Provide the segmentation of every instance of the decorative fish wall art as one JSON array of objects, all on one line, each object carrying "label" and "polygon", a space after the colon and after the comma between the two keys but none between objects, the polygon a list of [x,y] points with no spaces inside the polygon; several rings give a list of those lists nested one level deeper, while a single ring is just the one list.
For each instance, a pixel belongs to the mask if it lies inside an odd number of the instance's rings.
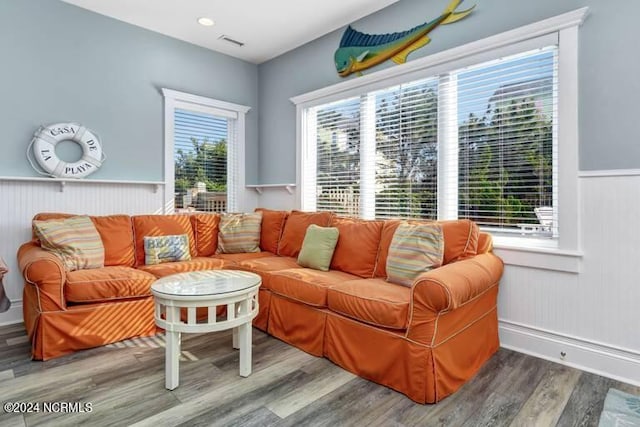
[{"label": "decorative fish wall art", "polygon": [[475,5],[468,9],[458,12],[454,11],[464,0],[452,0],[440,16],[406,31],[380,35],[366,34],[355,30],[349,25],[343,35],[339,46],[334,55],[336,70],[341,77],[345,77],[353,73],[361,74],[362,71],[386,61],[390,59],[397,64],[405,63],[410,53],[428,44],[431,40],[427,35],[441,24],[450,24],[458,21],[469,15],[474,9]]}]

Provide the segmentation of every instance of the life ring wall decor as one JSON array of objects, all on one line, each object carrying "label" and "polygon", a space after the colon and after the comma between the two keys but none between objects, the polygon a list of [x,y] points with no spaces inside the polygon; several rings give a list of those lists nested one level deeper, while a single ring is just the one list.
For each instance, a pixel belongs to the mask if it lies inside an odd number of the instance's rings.
[{"label": "life ring wall decor", "polygon": [[[70,178],[81,179],[98,170],[105,159],[100,140],[94,132],[77,123],[56,123],[46,126],[42,126],[36,131],[27,151],[27,157],[32,167],[40,174],[60,178]],[[75,162],[65,162],[58,157],[55,150],[58,143],[66,140],[70,140],[80,145],[83,152],[81,159]]]}]

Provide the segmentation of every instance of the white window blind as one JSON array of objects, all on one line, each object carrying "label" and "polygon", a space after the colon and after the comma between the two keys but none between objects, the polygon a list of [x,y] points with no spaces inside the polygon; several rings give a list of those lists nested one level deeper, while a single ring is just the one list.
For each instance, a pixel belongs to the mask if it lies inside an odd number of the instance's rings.
[{"label": "white window blind", "polygon": [[375,92],[375,149],[376,153],[375,180],[375,218],[437,218],[437,167],[438,83],[437,79],[427,79]]},{"label": "white window blind", "polygon": [[352,98],[323,106],[314,110],[316,142],[315,152],[316,160],[315,171],[316,187],[311,189],[310,197],[314,197],[317,210],[330,210],[342,215],[359,216],[360,182],[360,103],[359,98]]},{"label": "white window blind", "polygon": [[482,64],[456,72],[457,83],[458,169],[458,201],[459,217],[472,219],[484,227],[499,231],[551,237],[558,234],[556,204],[557,173],[553,172],[557,164],[557,151],[554,146],[557,111],[557,48],[554,46]]},{"label": "white window blind", "polygon": [[174,114],[174,149],[175,171],[175,205],[177,209],[194,208],[200,211],[211,211],[222,212],[227,210],[228,200],[228,164],[234,165],[233,157],[229,158],[229,149],[234,137],[230,133],[229,119],[200,111],[176,108]]},{"label": "white window blind", "polygon": [[376,218],[413,218],[436,219],[469,218],[494,232],[548,238],[558,238],[557,217],[557,45],[448,71],[444,73],[323,105],[305,108],[304,140],[306,156],[303,161],[302,209],[334,210],[337,214]]}]

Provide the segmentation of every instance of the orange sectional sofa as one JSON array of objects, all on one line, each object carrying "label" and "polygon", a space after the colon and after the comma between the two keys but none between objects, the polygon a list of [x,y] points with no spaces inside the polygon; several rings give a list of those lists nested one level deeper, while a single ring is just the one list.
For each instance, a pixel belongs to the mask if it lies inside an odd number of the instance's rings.
[{"label": "orange sectional sofa", "polygon": [[[178,272],[211,269],[242,269],[260,274],[263,282],[259,294],[259,313],[254,322],[254,326],[313,355],[323,356],[357,375],[397,390],[418,403],[434,403],[454,392],[478,371],[499,347],[496,305],[499,281],[503,271],[502,261],[492,253],[491,236],[479,231],[476,224],[467,220],[441,221],[445,244],[443,265],[419,276],[410,288],[386,282],[386,257],[398,220],[370,221],[338,217],[328,212],[315,213],[274,211],[262,209],[261,252],[241,254],[216,254],[219,218],[218,214],[113,216],[91,217],[105,246],[105,268],[67,272],[58,257],[42,249],[35,239],[22,245],[18,252],[19,265],[25,281],[23,303],[25,325],[32,343],[32,358],[46,360],[78,350],[98,346],[132,337],[154,335],[157,331],[153,317],[153,300],[149,287],[157,278]],[[340,236],[328,272],[299,267],[296,260],[309,224],[338,227]],[[144,266],[143,236],[188,234],[192,260]],[[70,214],[39,214],[34,219],[44,220],[65,217]]]}]

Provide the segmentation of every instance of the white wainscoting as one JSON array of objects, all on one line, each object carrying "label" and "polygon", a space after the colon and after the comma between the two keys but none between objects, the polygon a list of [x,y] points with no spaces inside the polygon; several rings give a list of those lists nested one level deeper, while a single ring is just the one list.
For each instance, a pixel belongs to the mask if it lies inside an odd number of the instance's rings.
[{"label": "white wainscoting", "polygon": [[580,236],[582,259],[579,274],[507,265],[501,285],[499,300],[500,333],[502,346],[640,385],[640,335],[637,328],[640,323],[640,262],[639,257],[640,231],[636,225],[640,211],[640,175],[632,173],[624,174],[620,170],[600,173],[581,173],[579,178],[581,227]]},{"label": "white wainscoting", "polygon": [[[640,288],[640,229],[637,225],[640,212],[640,175],[637,170],[583,172],[579,174],[580,208],[580,251],[582,255],[579,268],[567,270],[521,266],[521,262],[510,264],[508,259],[501,285],[498,305],[502,346],[635,384],[640,385]],[[265,192],[259,200],[259,206],[276,209],[289,209],[297,207],[295,197],[283,191]]]},{"label": "white wainscoting", "polygon": [[2,198],[0,205],[0,255],[7,263],[10,270],[4,281],[6,293],[12,302],[11,310],[0,314],[0,325],[22,321],[22,293],[23,283],[17,264],[16,253],[20,245],[31,239],[31,220],[35,214],[42,212],[59,212],[98,215],[104,215],[122,213],[131,215],[136,214],[163,213],[163,190],[157,191],[156,185],[129,183],[125,184],[91,183],[87,180],[81,184],[70,184],[64,187],[64,192],[61,192],[59,183],[49,182],[0,180],[0,194]]}]

